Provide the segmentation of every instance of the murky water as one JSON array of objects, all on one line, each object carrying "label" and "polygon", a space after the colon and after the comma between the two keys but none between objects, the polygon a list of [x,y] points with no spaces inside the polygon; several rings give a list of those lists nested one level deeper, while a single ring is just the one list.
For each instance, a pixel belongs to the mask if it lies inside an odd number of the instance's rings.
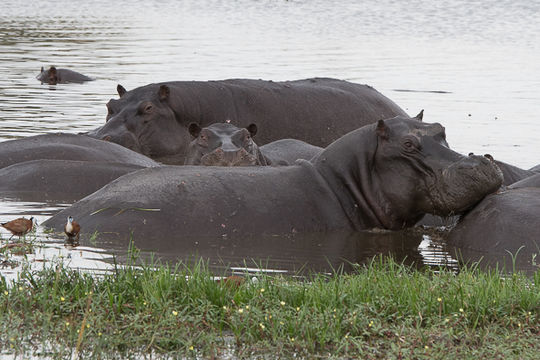
[{"label": "murky water", "polygon": [[[442,123],[446,128],[450,145],[459,152],[490,153],[498,159],[525,168],[540,164],[539,123],[540,100],[540,3],[524,0],[471,3],[463,0],[450,0],[445,2],[380,0],[374,1],[259,1],[249,0],[227,1],[208,0],[192,1],[53,1],[27,2],[3,0],[0,20],[0,141],[56,131],[75,133],[92,129],[102,124],[106,114],[105,103],[116,94],[117,82],[129,89],[152,82],[175,80],[202,80],[236,78],[253,78],[288,80],[317,76],[328,76],[371,85],[413,114],[425,108],[425,121]],[[42,221],[66,204],[23,203],[7,199],[0,199],[1,220],[32,214]],[[35,79],[41,66],[52,65],[76,70],[97,79],[86,84],[42,85]],[[448,255],[427,237],[401,254],[422,259],[426,264],[445,260]],[[280,257],[288,270],[301,266],[301,260],[289,266],[300,253]],[[61,238],[44,238],[47,248],[63,247]],[[88,259],[103,244],[88,247]],[[355,245],[350,238],[348,243],[344,247]],[[371,252],[383,251],[375,246]],[[227,259],[239,257],[228,254]]]}]

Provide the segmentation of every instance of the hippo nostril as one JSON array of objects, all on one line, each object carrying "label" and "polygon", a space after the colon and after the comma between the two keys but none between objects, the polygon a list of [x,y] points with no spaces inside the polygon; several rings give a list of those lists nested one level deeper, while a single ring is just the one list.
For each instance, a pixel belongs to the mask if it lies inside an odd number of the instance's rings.
[{"label": "hippo nostril", "polygon": [[107,141],[111,141],[111,136],[107,135],[109,136],[104,136],[102,139],[102,140]]},{"label": "hippo nostril", "polygon": [[474,156],[474,153],[473,152],[469,152],[468,156]]},{"label": "hippo nostril", "polygon": [[219,148],[215,150],[216,153],[222,155],[224,152],[222,148]]}]

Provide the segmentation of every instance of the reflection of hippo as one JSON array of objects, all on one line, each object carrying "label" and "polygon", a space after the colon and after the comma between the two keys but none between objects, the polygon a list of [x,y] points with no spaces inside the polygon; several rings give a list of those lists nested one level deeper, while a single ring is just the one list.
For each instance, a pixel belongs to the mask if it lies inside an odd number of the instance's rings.
[{"label": "reflection of hippo", "polygon": [[16,164],[0,169],[0,194],[26,201],[61,201],[74,202],[97,190],[113,180],[129,172],[135,171],[144,168],[139,165],[125,164],[109,162],[79,161],[67,160],[34,160]]},{"label": "reflection of hippo", "polygon": [[221,166],[285,165],[289,165],[299,158],[308,160],[319,154],[323,149],[295,139],[285,139],[274,141],[259,148],[252,138],[257,134],[257,127],[254,123],[245,128],[239,128],[229,123],[215,123],[201,129],[197,124],[193,123],[189,127],[190,134],[194,137],[187,150],[185,164],[190,165]]},{"label": "reflection of hippo", "polygon": [[448,236],[448,244],[453,247],[458,257],[464,262],[475,262],[481,260],[481,264],[490,265],[497,263],[506,267],[506,271],[512,269],[512,256],[514,256],[518,268],[524,270],[533,269],[532,262],[536,255],[537,263],[540,258],[540,220],[539,216],[540,202],[540,188],[528,187],[505,191],[488,196],[461,219]]},{"label": "reflection of hippo", "polygon": [[118,145],[112,143],[94,139],[80,135],[60,133],[40,135],[10,141],[0,142],[0,168],[26,161],[42,159],[67,160],[94,161],[113,162],[143,166],[143,167],[156,166],[159,164],[149,158]]},{"label": "reflection of hippo", "polygon": [[501,171],[487,159],[479,156],[465,157],[450,150],[445,140],[444,128],[439,124],[426,124],[413,118],[402,116],[363,127],[344,136],[330,145],[316,158],[311,161],[298,160],[295,165],[284,167],[247,167],[225,168],[215,167],[167,166],[145,169],[123,176],[49,219],[44,225],[61,230],[68,214],[76,218],[87,232],[117,233],[121,238],[129,237],[132,232],[135,239],[144,238],[148,240],[159,238],[177,239],[187,235],[196,237],[259,234],[275,234],[359,230],[376,227],[394,230],[412,226],[427,212],[443,215],[461,212],[501,186],[502,178]]},{"label": "reflection of hippo", "polygon": [[146,85],[129,91],[118,85],[119,100],[111,99],[107,105],[108,109],[107,124],[87,134],[90,136],[114,142],[163,162],[174,164],[184,164],[186,148],[191,140],[187,127],[194,122],[202,127],[231,118],[238,127],[245,127],[256,122],[260,131],[257,142],[262,145],[275,140],[292,137],[311,144],[324,147],[349,131],[381,119],[406,114],[396,104],[369,86],[334,79],[319,78],[303,80],[280,82],[241,79],[203,82],[197,81],[170,82]]},{"label": "reflection of hippo", "polygon": [[51,85],[55,85],[59,83],[82,83],[86,81],[90,81],[95,80],[89,77],[74,71],[67,69],[58,68],[51,66],[49,70],[44,70],[42,66],[41,71],[37,78],[42,84],[47,83]]}]

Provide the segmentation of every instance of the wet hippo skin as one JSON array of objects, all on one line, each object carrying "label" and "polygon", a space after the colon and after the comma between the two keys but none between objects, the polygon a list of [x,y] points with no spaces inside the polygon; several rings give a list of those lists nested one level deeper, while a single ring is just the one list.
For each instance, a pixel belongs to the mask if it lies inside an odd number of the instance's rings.
[{"label": "wet hippo skin", "polygon": [[81,135],[61,133],[40,135],[2,142],[0,142],[0,168],[6,167],[17,163],[42,159],[92,161],[113,162],[136,165],[147,167],[150,166],[158,166],[159,164],[147,157],[118,145],[112,143],[94,139]]},{"label": "wet hippo skin", "polygon": [[426,212],[443,216],[464,211],[488,194],[497,190],[503,181],[501,171],[487,158],[479,156],[463,156],[448,149],[443,128],[440,124],[426,124],[415,118],[399,116],[352,131],[330,145],[317,157],[311,161],[298,161],[295,165],[283,167],[237,167],[233,168],[180,166],[166,166],[145,169],[125,175],[52,217],[44,225],[60,231],[68,215],[73,216],[87,233],[100,232],[102,237],[144,239],[165,238],[178,242],[183,236],[200,237],[219,237],[264,234],[281,234],[360,230],[371,228],[400,229],[414,225]]},{"label": "wet hippo skin", "polygon": [[19,163],[0,169],[0,195],[24,201],[39,201],[74,202],[92,193],[117,178],[130,172],[145,168],[139,165],[94,161],[56,160],[35,160]]},{"label": "wet hippo skin", "polygon": [[512,270],[513,262],[520,268],[536,270],[533,263],[540,255],[540,187],[519,187],[488,196],[459,220],[457,224],[447,236],[447,241],[452,250],[461,261],[469,264],[479,261],[481,265],[493,266],[498,264],[500,269]]},{"label": "wet hippo skin", "polygon": [[256,142],[261,145],[280,139],[294,138],[316,146],[325,147],[333,141],[350,131],[378,120],[407,114],[392,101],[369,86],[328,78],[316,78],[303,80],[279,82],[245,79],[236,79],[217,81],[180,81],[151,84],[127,91],[121,85],[117,88],[120,99],[110,99],[107,105],[108,110],[107,121],[103,126],[87,133],[88,136],[117,143],[161,162],[180,165],[184,164],[188,145],[192,139],[187,128],[192,122],[202,127],[229,119],[238,127],[245,127],[255,122],[260,130]]}]

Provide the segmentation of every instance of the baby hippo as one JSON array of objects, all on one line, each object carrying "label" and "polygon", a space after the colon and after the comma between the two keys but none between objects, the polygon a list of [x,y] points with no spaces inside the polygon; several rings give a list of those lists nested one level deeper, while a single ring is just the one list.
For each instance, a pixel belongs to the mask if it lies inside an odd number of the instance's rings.
[{"label": "baby hippo", "polygon": [[46,83],[50,85],[55,85],[59,83],[82,83],[86,81],[90,81],[95,80],[87,76],[77,72],[67,69],[58,68],[51,66],[49,70],[45,70],[41,66],[41,71],[37,78],[42,84]]},{"label": "baby hippo", "polygon": [[194,139],[190,144],[187,151],[185,165],[224,166],[242,166],[291,165],[298,159],[304,159],[309,160],[321,152],[322,148],[294,139],[284,139],[275,141],[260,147],[252,140],[257,132],[257,126],[253,123],[244,128],[239,128],[228,122],[223,123],[215,123],[203,128],[194,123],[190,124],[189,131]]}]

